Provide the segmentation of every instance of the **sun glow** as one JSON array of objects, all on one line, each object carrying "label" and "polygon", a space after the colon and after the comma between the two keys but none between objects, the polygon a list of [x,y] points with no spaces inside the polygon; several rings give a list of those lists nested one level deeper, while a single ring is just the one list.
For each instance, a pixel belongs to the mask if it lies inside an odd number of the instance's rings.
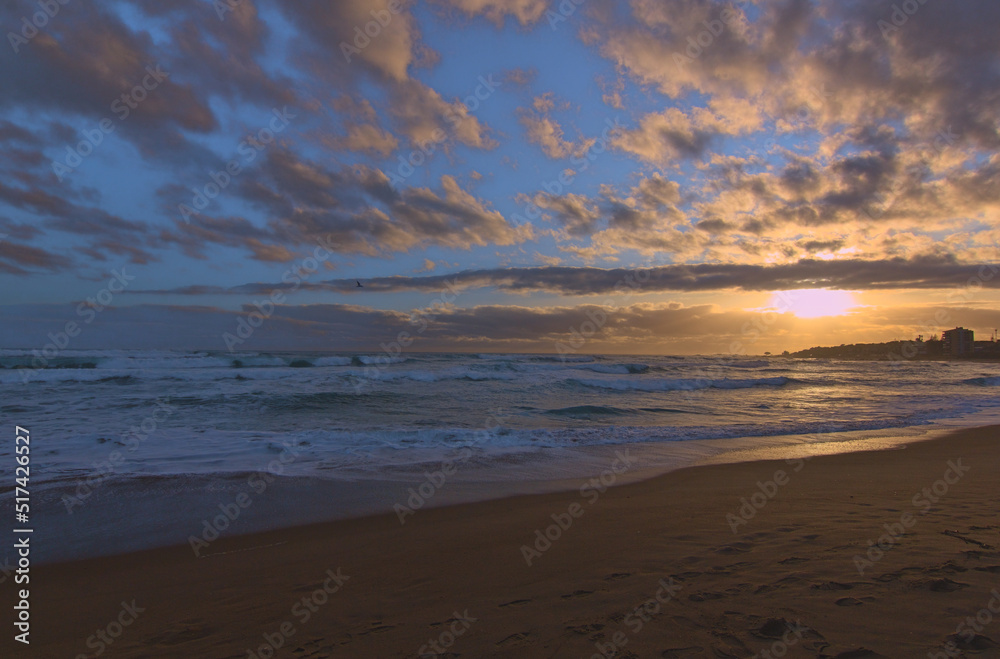
[{"label": "sun glow", "polygon": [[849,310],[859,305],[852,292],[840,290],[816,289],[800,289],[798,290],[778,291],[771,297],[770,306],[781,312],[790,312],[800,318],[814,318],[843,315],[847,314]]}]

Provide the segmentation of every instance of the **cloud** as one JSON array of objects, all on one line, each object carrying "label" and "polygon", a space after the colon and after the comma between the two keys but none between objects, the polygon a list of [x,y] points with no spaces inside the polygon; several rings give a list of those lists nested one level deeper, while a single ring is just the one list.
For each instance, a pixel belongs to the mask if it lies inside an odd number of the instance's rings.
[{"label": "cloud", "polygon": [[40,270],[47,271],[57,271],[65,269],[70,265],[70,260],[40,248],[18,243],[14,243],[6,239],[6,233],[4,239],[0,241],[0,271],[17,275],[27,275]]},{"label": "cloud", "polygon": [[612,139],[612,146],[654,164],[667,165],[676,160],[700,158],[706,155],[714,139],[725,135],[738,135],[759,130],[763,122],[749,102],[729,99],[714,105],[723,107],[728,114],[716,114],[706,108],[696,108],[689,113],[673,108],[643,116],[637,129],[623,131]]},{"label": "cloud", "polygon": [[[564,131],[559,122],[551,117],[550,113],[558,107],[554,96],[550,91],[533,99],[531,108],[519,108],[518,113],[519,121],[526,130],[526,137],[529,143],[538,144],[548,158],[559,159],[583,153],[594,144],[594,140],[583,140],[579,145],[564,139]],[[567,109],[568,103],[558,103],[559,109]]]},{"label": "cloud", "polygon": [[[483,305],[464,308],[440,307],[396,311],[344,304],[277,305],[268,319],[243,343],[234,347],[237,351],[328,350],[381,353],[404,332],[413,340],[407,351],[455,350],[552,353],[577,351],[582,354],[691,354],[730,353],[734,343],[749,353],[800,349],[817,345],[816,337],[821,331],[826,345],[848,342],[883,341],[894,336],[925,334],[934,317],[945,317],[983,332],[1000,324],[1000,312],[961,303],[879,309],[874,323],[858,315],[816,319],[798,319],[791,314],[721,308],[710,304],[685,305],[677,302],[635,303],[620,298],[611,304],[535,307],[515,305]],[[97,321],[74,339],[74,349],[99,349],[112,345],[119,349],[174,349],[225,350],[224,333],[234,333],[239,318],[257,309],[249,304],[233,311],[211,307],[146,305],[107,307]],[[0,343],[13,348],[38,349],[48,341],[48,333],[62,330],[69,319],[77,318],[75,305],[13,305],[0,307],[0,316],[10,321],[0,324]],[[597,318],[601,325],[581,344],[581,328],[594,326]]]},{"label": "cloud", "polygon": [[201,214],[188,223],[176,222],[176,229],[162,233],[162,241],[179,244],[190,256],[204,257],[206,245],[214,243],[249,249],[257,260],[291,261],[295,250],[321,245],[335,252],[374,255],[403,252],[432,245],[457,249],[488,245],[511,245],[530,239],[533,235],[531,225],[514,227],[497,211],[462,188],[454,177],[441,176],[439,190],[422,187],[411,187],[398,191],[390,187],[388,177],[380,170],[359,166],[352,169],[331,170],[315,162],[305,160],[288,151],[274,149],[253,176],[249,176],[240,191],[248,199],[267,208],[271,218],[264,227],[241,217],[218,217]]},{"label": "cloud", "polygon": [[471,113],[461,100],[447,101],[436,91],[415,80],[411,80],[394,86],[391,91],[391,113],[396,120],[400,131],[415,145],[435,144],[442,141],[447,135],[452,134],[460,142],[468,146],[483,149],[493,149],[498,143],[490,136],[488,127],[481,123],[477,117]]},{"label": "cloud", "polygon": [[502,75],[502,80],[504,84],[510,84],[519,87],[526,87],[531,85],[537,77],[538,73],[537,69],[533,68],[524,68],[518,67],[505,71]]},{"label": "cloud", "polygon": [[548,0],[435,0],[435,2],[459,10],[469,17],[482,15],[500,27],[502,27],[506,16],[512,16],[522,25],[527,25],[535,22],[543,15],[549,4]]},{"label": "cloud", "polygon": [[[476,349],[529,348],[542,352],[556,352],[560,343],[566,348],[579,337],[573,330],[598,317],[606,320],[586,346],[591,351],[634,352],[636,345],[664,345],[687,339],[701,340],[738,335],[740,327],[758,315],[746,311],[724,312],[710,305],[684,306],[677,303],[608,306],[590,305],[537,308],[512,305],[488,305],[465,308],[416,309],[404,312],[340,304],[277,305],[266,321],[236,350],[328,349],[332,345],[341,350],[382,351],[381,344],[390,344],[404,331],[414,340],[410,350],[438,350],[466,346]],[[73,341],[75,349],[89,349],[106,344],[111,337],[118,337],[116,347],[127,349],[150,349],[174,347],[181,344],[203,350],[225,350],[224,333],[234,333],[238,316],[257,310],[251,304],[233,312],[210,307],[140,305],[106,308],[97,322]],[[0,326],[0,339],[8,346],[31,348],[76,315],[73,305],[21,305],[2,308],[5,317],[18,319],[19,323]],[[780,318],[774,329],[787,328],[791,319]]]},{"label": "cloud", "polygon": [[348,150],[384,156],[390,155],[398,146],[398,140],[390,133],[372,124],[353,124],[348,127],[347,136],[340,140],[333,140],[331,144],[335,148],[340,147]]},{"label": "cloud", "polygon": [[[988,0],[924,4],[897,29],[891,26],[895,0],[765,0],[733,6],[720,0],[589,2],[573,16],[573,28],[551,33],[539,24],[555,5],[539,0],[439,0],[430,13],[407,1],[390,13],[382,0],[241,1],[219,21],[211,4],[198,0],[124,0],[118,3],[68,5],[27,46],[0,50],[0,233],[8,234],[0,261],[5,272],[20,277],[85,275],[111,258],[178,271],[184,257],[206,259],[224,245],[262,263],[291,262],[324,241],[338,254],[382,259],[413,252],[404,270],[423,260],[429,247],[468,251],[469,284],[518,290],[587,291],[593,282],[551,281],[556,271],[514,273],[493,266],[530,261],[552,265],[674,263],[677,286],[735,285],[830,285],[858,288],[947,286],[974,263],[991,262],[1000,243],[1000,118],[1000,44],[994,36],[1000,5]],[[247,131],[261,130],[260,118],[287,104],[301,116],[190,223],[177,222],[177,208],[226,163]],[[625,116],[628,128],[611,137],[611,152],[576,169],[573,191],[539,193],[534,171],[551,178],[539,153],[556,160],[579,154],[595,143],[577,130],[599,98]],[[590,84],[560,73],[558,57],[540,73],[530,66],[535,52],[455,53],[450,33],[458,27],[491,39],[546,38]],[[110,115],[116,128],[77,172],[57,177],[51,166]],[[157,66],[169,74],[123,122],[113,115],[110,105]],[[479,83],[453,76],[457,65],[501,80],[501,93],[472,111],[462,103]],[[546,229],[514,225],[503,216],[527,200],[541,208]],[[17,0],[0,8],[0,24],[15,25],[38,8],[33,0]],[[400,175],[397,157],[419,147],[434,151],[411,175]],[[191,292],[209,290],[195,281],[178,282]],[[400,272],[386,261],[373,272]]]},{"label": "cloud", "polygon": [[[894,259],[876,262],[847,259],[839,260],[804,259],[795,263],[774,265],[704,264],[654,266],[634,269],[622,268],[609,269],[557,266],[468,270],[444,275],[373,277],[365,279],[365,294],[411,291],[428,292],[490,288],[516,294],[543,292],[569,296],[639,294],[667,292],[746,291],[770,291],[821,288],[844,290],[955,289],[968,286],[1000,289],[1000,264],[963,264],[950,259],[925,259]],[[186,295],[220,294],[259,294],[287,288],[288,284],[254,283],[224,290],[215,288],[186,288],[155,290],[127,290],[127,294]],[[355,293],[355,279],[335,279],[326,281],[301,284],[304,290]]]}]

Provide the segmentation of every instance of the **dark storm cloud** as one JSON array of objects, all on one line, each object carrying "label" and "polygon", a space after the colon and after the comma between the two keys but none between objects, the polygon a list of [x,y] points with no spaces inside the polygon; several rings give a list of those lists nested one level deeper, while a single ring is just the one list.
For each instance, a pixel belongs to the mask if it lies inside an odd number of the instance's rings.
[{"label": "dark storm cloud", "polygon": [[0,270],[11,274],[24,275],[41,270],[56,271],[67,268],[70,264],[69,260],[59,255],[54,254],[43,249],[5,240],[1,240],[0,245]]},{"label": "dark storm cloud", "polygon": [[[638,305],[614,309],[593,305],[541,308],[495,305],[458,309],[420,309],[404,312],[334,304],[276,306],[266,321],[237,350],[281,349],[293,345],[299,350],[316,349],[367,350],[379,351],[405,332],[413,339],[408,350],[454,349],[457,344],[479,348],[533,348],[541,352],[556,351],[556,342],[573,340],[575,328],[598,317],[605,320],[587,344],[589,349],[634,351],[637,341],[651,339],[670,341],[686,338],[700,340],[738,335],[742,326],[756,316],[751,311],[722,312],[708,305],[685,307],[674,303],[656,306]],[[209,307],[140,305],[127,307],[110,307],[103,311],[99,321],[73,342],[81,350],[108,344],[109,338],[117,348],[167,348],[182,343],[198,349],[225,350],[224,333],[234,333],[239,318],[257,310],[250,304],[235,312]],[[73,305],[14,305],[0,308],[0,313],[19,322],[0,325],[0,344],[30,348],[75,315]],[[785,329],[792,320],[783,316],[771,324],[776,329]]]},{"label": "dark storm cloud", "polygon": [[[705,291],[728,290],[763,291],[815,288],[855,290],[891,289],[936,289],[963,286],[973,281],[975,286],[1000,288],[1000,266],[991,264],[975,265],[958,263],[949,257],[907,260],[897,259],[878,261],[846,260],[802,260],[796,263],[770,266],[726,264],[673,265],[634,269],[604,269],[580,267],[552,267],[469,270],[447,275],[379,277],[365,279],[363,289],[357,289],[354,278],[302,284],[299,289],[366,295],[376,293],[407,291],[432,292],[446,290],[493,288],[511,293],[545,292],[566,295],[605,295],[625,292],[646,293],[677,291]],[[288,288],[286,284],[255,283],[226,289],[211,287],[190,287],[154,290],[129,290],[130,294],[194,295],[226,293],[233,294],[263,294]],[[834,246],[810,245],[814,250],[829,249]]]}]

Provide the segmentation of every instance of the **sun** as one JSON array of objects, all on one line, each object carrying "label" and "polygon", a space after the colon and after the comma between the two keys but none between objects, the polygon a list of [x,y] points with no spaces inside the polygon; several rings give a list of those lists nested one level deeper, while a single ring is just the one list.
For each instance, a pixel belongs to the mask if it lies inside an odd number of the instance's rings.
[{"label": "sun", "polygon": [[843,315],[859,305],[852,292],[840,290],[816,289],[801,289],[797,290],[779,291],[773,294],[770,301],[770,306],[781,312],[790,312],[800,318],[814,318]]}]

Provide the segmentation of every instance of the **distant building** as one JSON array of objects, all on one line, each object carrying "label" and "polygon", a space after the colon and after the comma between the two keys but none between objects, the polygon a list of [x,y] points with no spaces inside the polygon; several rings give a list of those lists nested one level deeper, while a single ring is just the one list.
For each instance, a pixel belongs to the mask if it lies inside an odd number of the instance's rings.
[{"label": "distant building", "polygon": [[992,356],[1000,356],[1000,343],[993,341],[983,341],[975,341],[974,348],[975,355]]},{"label": "distant building", "polygon": [[975,343],[974,338],[974,331],[959,327],[954,329],[943,332],[942,337],[944,354],[952,356],[965,356],[973,353]]}]

